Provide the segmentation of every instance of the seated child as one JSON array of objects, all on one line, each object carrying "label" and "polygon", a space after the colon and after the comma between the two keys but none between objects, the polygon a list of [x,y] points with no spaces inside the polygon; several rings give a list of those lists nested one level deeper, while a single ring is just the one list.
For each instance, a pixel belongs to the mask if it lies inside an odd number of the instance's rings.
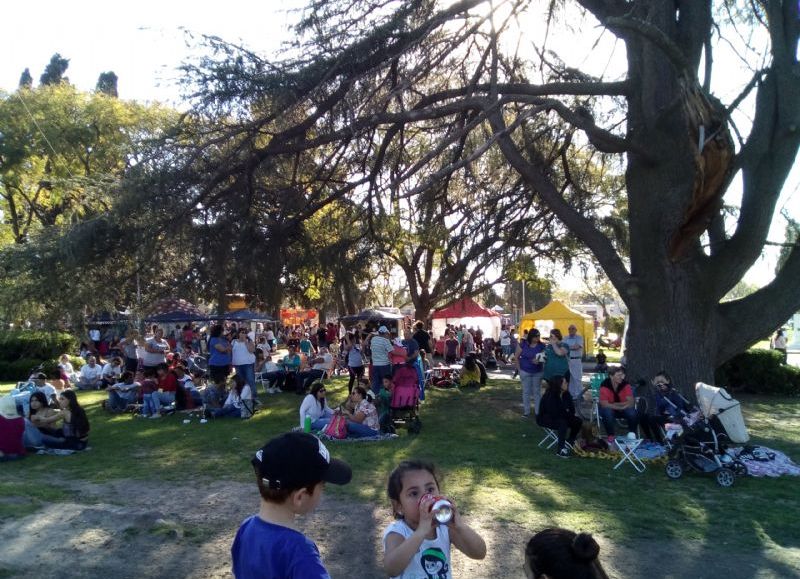
[{"label": "seated child", "polygon": [[156,379],[156,370],[152,367],[145,367],[143,371],[143,379],[141,383],[142,405],[141,414],[145,417],[149,417],[156,416],[159,410],[159,406],[152,400],[152,395],[158,391],[158,383]]},{"label": "seated child", "polygon": [[599,546],[592,536],[587,533],[577,534],[569,530],[557,528],[547,528],[534,535],[528,543],[525,550],[525,574],[528,579],[609,579],[597,558],[599,553]]},{"label": "seated child", "polygon": [[206,417],[220,418],[225,417],[250,418],[253,413],[254,405],[252,391],[242,374],[236,374],[234,377],[234,383],[222,408],[206,409]]},{"label": "seated child", "polygon": [[440,496],[438,481],[433,464],[417,460],[408,460],[400,463],[390,475],[387,489],[396,521],[390,524],[383,534],[384,553],[383,566],[385,573],[392,577],[406,578],[427,577],[451,577],[450,566],[450,544],[472,559],[483,559],[486,554],[486,545],[482,537],[463,520],[456,506],[451,501],[452,517],[447,523],[441,523],[435,518],[432,507]]},{"label": "seated child", "polygon": [[259,514],[247,518],[238,530],[231,549],[234,576],[238,579],[270,577],[299,577],[311,579],[329,579],[329,575],[322,562],[317,545],[294,528],[295,516],[311,513],[319,503],[326,482],[339,485],[347,484],[353,475],[350,467],[342,461],[331,458],[328,450],[320,440],[310,434],[294,432],[284,434],[267,442],[256,454],[252,461],[260,497]]}]

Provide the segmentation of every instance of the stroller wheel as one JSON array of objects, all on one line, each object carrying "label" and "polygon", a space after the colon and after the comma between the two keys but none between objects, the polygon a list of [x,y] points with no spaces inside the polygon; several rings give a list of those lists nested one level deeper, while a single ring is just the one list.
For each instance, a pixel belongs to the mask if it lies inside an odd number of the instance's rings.
[{"label": "stroller wheel", "polygon": [[410,421],[408,425],[408,430],[409,434],[419,434],[421,430],[422,425],[420,420],[416,417]]},{"label": "stroller wheel", "polygon": [[669,478],[674,480],[679,479],[682,475],[684,470],[683,466],[680,461],[676,460],[671,460],[667,462],[665,468],[665,472],[668,477]]},{"label": "stroller wheel", "polygon": [[736,476],[745,476],[749,474],[748,468],[747,468],[746,464],[739,460],[735,460],[732,464],[733,470]]},{"label": "stroller wheel", "polygon": [[717,471],[716,476],[716,480],[719,485],[723,487],[730,487],[734,484],[735,480],[735,475],[733,470],[728,468],[722,468]]}]

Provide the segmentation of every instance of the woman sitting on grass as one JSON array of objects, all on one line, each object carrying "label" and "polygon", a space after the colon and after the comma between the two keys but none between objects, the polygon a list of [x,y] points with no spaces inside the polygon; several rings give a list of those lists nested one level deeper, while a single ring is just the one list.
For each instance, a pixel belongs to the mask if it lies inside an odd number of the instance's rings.
[{"label": "woman sitting on grass", "polygon": [[58,437],[62,431],[54,425],[62,419],[60,410],[51,408],[44,393],[40,391],[36,391],[31,394],[30,401],[30,412],[28,418],[31,426],[37,429],[40,433]]},{"label": "woman sitting on grass", "polygon": [[26,429],[26,444],[33,447],[39,447],[44,446],[50,448],[74,450],[83,450],[87,447],[90,425],[85,412],[79,403],[75,391],[67,389],[61,392],[58,397],[58,403],[61,409],[60,415],[63,420],[63,426],[53,435],[45,434],[36,429]]},{"label": "woman sitting on grass", "polygon": [[355,409],[351,412],[345,409],[342,411],[347,419],[347,432],[349,437],[358,438],[375,436],[379,435],[379,420],[377,410],[372,401],[368,396],[374,398],[374,394],[371,390],[367,390],[361,386],[355,386],[350,397],[351,401],[355,404]]},{"label": "woman sitting on grass", "polygon": [[247,383],[244,376],[237,374],[234,377],[234,383],[222,408],[214,409],[206,409],[206,417],[220,418],[227,417],[249,418],[253,415],[254,402],[251,388]]},{"label": "woman sitting on grass", "polygon": [[305,420],[308,415],[312,421],[311,426],[311,430],[322,430],[329,422],[335,411],[328,406],[325,395],[326,391],[325,386],[322,382],[317,381],[312,384],[309,394],[304,399],[299,409],[300,427],[304,429]]},{"label": "woman sitting on grass", "polygon": [[470,354],[466,356],[464,364],[459,376],[459,387],[480,387],[482,383],[481,377],[482,379],[480,368],[476,362],[476,358],[474,354]]}]

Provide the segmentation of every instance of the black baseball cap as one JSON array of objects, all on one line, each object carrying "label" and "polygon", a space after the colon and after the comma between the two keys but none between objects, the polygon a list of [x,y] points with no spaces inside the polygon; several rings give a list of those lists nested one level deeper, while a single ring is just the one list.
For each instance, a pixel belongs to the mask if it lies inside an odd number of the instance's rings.
[{"label": "black baseball cap", "polygon": [[264,484],[273,489],[296,489],[323,481],[340,485],[348,484],[352,477],[352,470],[348,464],[340,460],[331,458],[328,450],[318,438],[310,434],[297,432],[290,432],[272,439],[259,449],[251,462]]}]

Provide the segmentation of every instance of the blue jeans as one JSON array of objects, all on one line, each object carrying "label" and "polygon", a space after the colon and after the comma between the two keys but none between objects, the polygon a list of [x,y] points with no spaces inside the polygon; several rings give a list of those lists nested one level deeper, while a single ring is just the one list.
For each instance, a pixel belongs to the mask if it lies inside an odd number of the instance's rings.
[{"label": "blue jeans", "polygon": [[297,375],[297,380],[301,385],[303,390],[306,390],[313,382],[322,378],[325,374],[325,370],[313,369],[301,372]]},{"label": "blue jeans", "polygon": [[418,356],[414,362],[414,366],[416,370],[418,378],[418,382],[420,391],[420,395],[419,397],[420,401],[425,401],[425,387],[424,389],[425,379],[424,374],[422,366],[422,360]]},{"label": "blue jeans", "polygon": [[382,386],[382,381],[384,377],[392,377],[392,365],[386,365],[384,366],[372,366],[370,372],[370,379],[372,391],[377,395],[378,395]]},{"label": "blue jeans", "polygon": [[327,417],[320,418],[312,422],[311,427],[311,431],[318,431],[323,429],[330,423],[331,417],[329,416]]},{"label": "blue jeans", "polygon": [[107,407],[112,410],[120,411],[124,411],[129,404],[135,404],[137,395],[136,392],[122,393],[116,390],[112,390],[108,392],[109,397]]},{"label": "blue jeans", "polygon": [[241,409],[236,407],[232,405],[227,405],[220,408],[211,410],[212,415],[216,418],[228,417],[232,417],[241,418]]},{"label": "blue jeans", "polygon": [[379,435],[379,431],[370,428],[360,423],[349,421],[347,421],[347,433],[348,437],[356,438],[369,437],[375,436]]},{"label": "blue jeans", "polygon": [[599,414],[604,426],[607,435],[612,436],[615,434],[614,427],[614,422],[615,418],[621,418],[625,419],[628,425],[628,430],[635,433],[637,431],[638,419],[636,409],[632,407],[621,410],[616,410],[601,406],[598,410]]},{"label": "blue jeans", "polygon": [[239,375],[243,377],[245,381],[250,387],[252,392],[255,394],[256,390],[254,364],[246,364],[242,365],[238,365],[234,366],[237,375]]},{"label": "blue jeans", "polygon": [[[147,409],[150,411],[149,413],[156,414],[160,413],[161,407],[173,404],[175,400],[175,392],[152,392],[154,393],[144,395],[144,400],[145,400],[142,412],[145,415],[149,414],[144,410]],[[149,408],[147,401],[149,398]]]},{"label": "blue jeans", "polygon": [[539,407],[541,396],[541,388],[542,372],[534,373],[530,373],[520,369],[519,373],[522,386],[523,414],[526,416],[530,415],[531,407],[531,398],[533,398],[534,408],[534,415],[538,415]]}]

